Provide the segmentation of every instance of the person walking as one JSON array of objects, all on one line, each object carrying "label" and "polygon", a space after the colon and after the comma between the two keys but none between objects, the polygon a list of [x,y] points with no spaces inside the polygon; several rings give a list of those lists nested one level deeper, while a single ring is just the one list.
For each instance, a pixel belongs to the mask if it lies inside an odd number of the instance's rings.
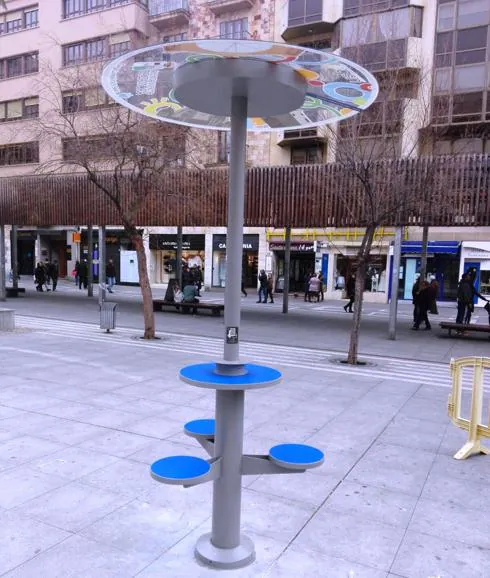
[{"label": "person walking", "polygon": [[273,294],[273,278],[271,273],[267,277],[267,284],[266,303],[268,296],[270,299],[270,303],[274,303]]},{"label": "person walking", "polygon": [[324,278],[322,273],[320,272],[319,271],[318,278],[320,281],[320,294],[319,292],[320,300],[323,301],[324,301]]},{"label": "person walking", "polygon": [[193,268],[194,273],[193,278],[194,276],[194,282],[197,288],[197,296],[200,297],[200,293],[202,286],[203,281],[203,277],[202,272],[200,267],[196,265]]},{"label": "person walking", "polygon": [[308,293],[308,302],[312,303],[312,297],[316,298],[316,301],[318,304],[319,300],[319,296],[321,284],[320,280],[317,276],[313,275],[312,275],[309,282]]},{"label": "person walking", "polygon": [[41,292],[43,292],[43,285],[45,284],[46,280],[46,276],[44,266],[39,262],[36,267],[35,270],[34,274],[36,287],[36,291]]},{"label": "person walking", "polygon": [[[260,272],[258,280],[259,282],[258,299],[257,303],[267,303],[267,282],[268,284],[267,276],[265,272],[266,271],[262,269]],[[262,302],[262,298],[263,296],[263,300]]]},{"label": "person walking", "polygon": [[77,260],[75,264],[74,270],[72,272],[73,277],[74,275],[75,285],[79,284],[78,283],[80,270],[80,261]]},{"label": "person walking", "polygon": [[431,330],[431,326],[428,317],[428,312],[430,308],[431,302],[431,293],[429,289],[429,283],[426,281],[422,281],[418,295],[417,293],[416,301],[418,313],[417,321],[411,329],[418,330],[421,323],[424,322],[426,330]]},{"label": "person walking", "polygon": [[419,317],[418,310],[418,303],[417,299],[421,284],[421,280],[419,276],[415,281],[412,288],[412,293],[413,315],[413,325],[414,327],[417,323],[418,317]]},{"label": "person walking", "polygon": [[116,272],[115,265],[112,259],[109,259],[107,264],[106,267],[106,276],[107,288],[109,293],[113,293],[113,288],[116,283]]},{"label": "person walking", "polygon": [[346,286],[346,291],[349,301],[344,307],[345,312],[353,313],[352,307],[355,301],[355,274],[352,274],[347,281]]},{"label": "person walking", "polygon": [[438,315],[437,300],[438,293],[439,289],[439,285],[436,279],[434,278],[430,281],[429,289],[429,296],[430,302],[429,313],[434,315]]},{"label": "person walking", "polygon": [[245,277],[244,272],[242,272],[241,279],[241,292],[246,298],[248,295],[248,294],[245,288]]},{"label": "person walking", "polygon": [[463,324],[466,316],[467,307],[472,303],[472,295],[471,284],[466,273],[463,274],[458,285],[457,296],[457,309],[456,324]]},{"label": "person walking", "polygon": [[304,301],[306,302],[308,299],[309,286],[310,280],[312,276],[311,272],[307,272],[305,275],[304,280]]},{"label": "person walking", "polygon": [[79,288],[81,291],[82,287],[82,283],[85,290],[88,286],[88,267],[87,260],[83,260],[80,264],[78,277],[79,283]]},{"label": "person walking", "polygon": [[49,265],[49,277],[51,278],[52,282],[52,288],[53,292],[56,291],[59,275],[59,267],[58,262],[59,261],[55,260]]}]

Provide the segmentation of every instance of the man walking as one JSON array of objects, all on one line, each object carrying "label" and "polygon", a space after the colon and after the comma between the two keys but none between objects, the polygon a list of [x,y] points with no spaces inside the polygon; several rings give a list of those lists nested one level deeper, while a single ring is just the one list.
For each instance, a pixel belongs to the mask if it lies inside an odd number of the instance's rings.
[{"label": "man walking", "polygon": [[355,276],[353,273],[349,278],[346,285],[346,291],[349,301],[344,307],[345,312],[353,313],[352,307],[354,303],[355,299]]},{"label": "man walking", "polygon": [[51,278],[52,282],[52,291],[56,291],[59,275],[59,267],[58,262],[59,261],[55,260],[53,262],[49,264],[49,277]]},{"label": "man walking", "polygon": [[109,293],[113,293],[112,287],[116,284],[116,272],[114,263],[112,259],[109,259],[106,268],[107,290],[108,288]]},{"label": "man walking", "polygon": [[[265,272],[265,270],[261,270],[259,276],[258,281],[259,279],[259,288],[258,295],[259,299],[258,299],[257,303],[267,303],[267,287],[268,283],[267,276]],[[263,300],[262,302],[262,298],[263,296]]]}]

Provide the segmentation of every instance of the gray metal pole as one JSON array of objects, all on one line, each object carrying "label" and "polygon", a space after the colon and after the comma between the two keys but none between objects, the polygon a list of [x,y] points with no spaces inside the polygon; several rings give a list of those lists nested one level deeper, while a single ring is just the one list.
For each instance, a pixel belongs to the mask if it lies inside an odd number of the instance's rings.
[{"label": "gray metal pole", "polygon": [[291,243],[291,228],[289,225],[286,227],[285,238],[285,247],[284,270],[284,275],[283,298],[283,304],[282,313],[287,315],[288,311],[289,297],[290,273],[290,265]]},{"label": "gray metal pole", "polygon": [[88,297],[93,297],[93,226],[89,225],[87,229],[88,243]]},{"label": "gray metal pole", "polygon": [[0,301],[6,301],[6,281],[5,244],[5,229],[4,225],[0,225]]},{"label": "gray metal pole", "polygon": [[214,482],[212,526],[211,541],[214,546],[226,549],[235,548],[240,545],[241,491],[241,464],[243,449],[244,417],[244,391],[229,391],[217,390],[216,395],[216,420],[215,443],[215,456],[221,457],[221,474],[219,479]]},{"label": "gray metal pole", "polygon": [[99,305],[103,304],[106,298],[106,255],[105,232],[105,226],[99,226],[98,231],[99,259]]},{"label": "gray metal pole", "polygon": [[12,279],[13,279],[12,283],[15,290],[18,289],[18,258],[17,235],[17,226],[12,224],[11,235],[11,259]]},{"label": "gray metal pole", "polygon": [[425,225],[423,226],[422,239],[421,261],[420,270],[420,282],[426,280],[427,274],[427,259],[428,247],[429,227]]},{"label": "gray metal pole", "polygon": [[233,96],[231,106],[231,143],[229,177],[228,217],[227,226],[226,257],[226,267],[225,308],[224,315],[225,327],[224,360],[230,362],[239,361],[239,337],[241,294],[241,283],[243,243],[244,203],[245,181],[246,139],[247,113],[247,98],[240,96]]},{"label": "gray metal pole", "polygon": [[176,278],[178,283],[181,288],[182,286],[182,256],[183,234],[183,230],[182,226],[177,226],[177,237],[176,260]]},{"label": "gray metal pole", "polygon": [[389,339],[396,340],[396,330],[397,314],[398,298],[399,276],[401,257],[401,248],[403,227],[396,227],[395,236],[393,262],[391,285],[391,298],[389,312]]}]

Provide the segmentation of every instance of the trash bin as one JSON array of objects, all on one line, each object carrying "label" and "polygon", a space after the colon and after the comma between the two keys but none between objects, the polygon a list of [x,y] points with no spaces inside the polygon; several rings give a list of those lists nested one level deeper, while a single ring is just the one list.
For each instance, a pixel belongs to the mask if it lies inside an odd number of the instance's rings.
[{"label": "trash bin", "polygon": [[279,277],[276,283],[276,292],[278,293],[282,293],[284,290],[284,277]]},{"label": "trash bin", "polygon": [[104,329],[108,332],[113,329],[115,329],[116,323],[116,314],[117,304],[110,302],[103,302],[100,307],[100,328]]}]

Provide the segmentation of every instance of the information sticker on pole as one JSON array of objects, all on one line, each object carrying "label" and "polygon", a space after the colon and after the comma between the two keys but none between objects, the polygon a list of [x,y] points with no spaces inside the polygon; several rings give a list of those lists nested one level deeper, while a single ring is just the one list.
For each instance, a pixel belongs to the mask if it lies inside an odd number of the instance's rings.
[{"label": "information sticker on pole", "polygon": [[239,341],[239,328],[237,327],[227,327],[226,330],[226,343],[231,344],[237,344]]}]

